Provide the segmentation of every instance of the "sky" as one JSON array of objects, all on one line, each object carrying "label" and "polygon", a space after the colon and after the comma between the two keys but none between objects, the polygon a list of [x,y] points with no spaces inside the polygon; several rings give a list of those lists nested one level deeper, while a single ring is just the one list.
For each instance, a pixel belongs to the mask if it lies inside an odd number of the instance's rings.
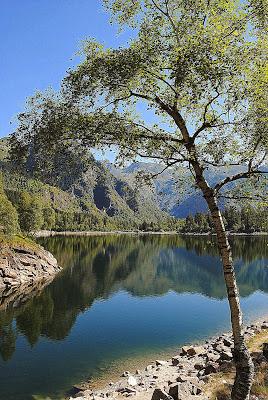
[{"label": "sky", "polygon": [[14,130],[16,115],[23,110],[26,98],[32,95],[38,90],[43,90],[49,87],[57,89],[67,69],[80,61],[76,54],[83,39],[93,37],[110,47],[117,47],[126,43],[130,36],[131,32],[125,32],[118,35],[116,28],[109,23],[109,15],[103,10],[101,0],[0,0],[0,80],[1,84],[0,97],[0,137],[6,136]]}]

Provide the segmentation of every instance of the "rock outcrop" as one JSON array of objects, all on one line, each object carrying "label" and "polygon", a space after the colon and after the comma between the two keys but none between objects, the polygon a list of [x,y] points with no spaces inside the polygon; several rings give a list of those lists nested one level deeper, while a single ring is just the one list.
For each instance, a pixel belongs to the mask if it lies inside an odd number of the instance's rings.
[{"label": "rock outcrop", "polygon": [[21,243],[10,243],[0,242],[0,306],[7,302],[4,300],[10,297],[14,299],[16,296],[16,292],[24,294],[23,292],[28,293],[37,286],[43,285],[43,283],[51,281],[56,274],[62,269],[57,263],[57,260],[47,251],[37,244],[28,244],[25,240],[25,245],[22,240]]}]

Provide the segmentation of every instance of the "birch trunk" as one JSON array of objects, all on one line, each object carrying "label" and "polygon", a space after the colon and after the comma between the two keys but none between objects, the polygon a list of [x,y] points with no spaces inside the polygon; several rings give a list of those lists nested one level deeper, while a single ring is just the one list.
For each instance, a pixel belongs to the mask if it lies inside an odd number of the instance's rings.
[{"label": "birch trunk", "polygon": [[207,196],[207,191],[204,195],[206,200],[212,217],[217,239],[218,246],[223,266],[224,275],[231,316],[231,320],[234,343],[234,349],[233,354],[236,371],[236,376],[232,391],[231,398],[233,400],[248,400],[249,397],[254,375],[254,366],[249,352],[246,346],[244,336],[242,320],[242,313],[240,305],[239,294],[233,263],[232,253],[220,210],[217,204],[217,199],[211,194]]},{"label": "birch trunk", "polygon": [[222,262],[227,294],[231,316],[231,320],[234,343],[234,347],[233,356],[236,369],[236,375],[231,396],[231,400],[248,400],[254,376],[254,366],[249,352],[246,346],[244,336],[242,321],[242,314],[240,305],[239,294],[232,258],[232,253],[219,207],[218,206],[215,190],[210,187],[204,176],[204,168],[199,160],[194,138],[190,136],[184,120],[177,110],[173,110],[165,106],[159,98],[158,101],[163,110],[167,111],[174,120],[181,132],[183,139],[185,148],[189,157],[189,163],[193,169],[195,176],[196,185],[200,188],[207,203],[212,217],[217,239],[218,246]]}]

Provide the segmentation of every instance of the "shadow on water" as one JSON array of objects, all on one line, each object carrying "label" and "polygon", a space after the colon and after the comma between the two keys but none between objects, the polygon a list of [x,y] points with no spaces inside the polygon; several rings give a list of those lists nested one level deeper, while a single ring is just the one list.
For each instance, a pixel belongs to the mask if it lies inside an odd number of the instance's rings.
[{"label": "shadow on water", "polygon": [[[113,322],[109,322],[110,314],[121,310],[121,303],[128,304],[129,299],[126,295],[139,299],[139,307],[144,307],[146,315],[146,307],[158,307],[155,303],[149,303],[149,298],[162,298],[165,294],[169,302],[173,301],[172,293],[179,294],[188,293],[202,295],[213,300],[222,300],[226,297],[221,267],[216,246],[213,238],[203,237],[159,236],[142,236],[113,235],[100,237],[57,237],[40,239],[40,243],[55,255],[63,270],[56,279],[39,294],[18,307],[10,307],[4,311],[0,311],[0,353],[2,357],[0,372],[16,352],[17,344],[26,352],[32,351],[38,343],[41,350],[45,339],[55,342],[65,342],[75,326],[82,338],[90,334],[98,336],[98,332],[85,333],[84,321],[78,322],[78,316],[91,310],[95,322],[94,329],[98,330],[98,316],[101,317],[105,302],[111,300],[111,310],[105,314],[105,327],[113,326]],[[232,242],[237,275],[241,296],[246,298],[257,291],[268,292],[268,269],[267,265],[268,255],[267,237],[233,237]],[[117,345],[116,338],[114,343],[110,342],[111,358],[116,358],[116,354],[112,354]],[[40,362],[45,364],[43,349],[36,355],[40,357]],[[35,390],[46,392],[45,383]],[[25,387],[25,398],[29,398],[30,388]],[[7,388],[5,390],[6,399],[12,399]],[[135,346],[135,339],[131,338],[129,346]],[[120,305],[114,304],[121,296]],[[94,311],[94,303],[99,311]],[[140,325],[145,324],[141,317]],[[12,367],[17,368],[19,361]],[[57,388],[56,381],[53,390]],[[104,343],[98,345],[105,347]],[[148,299],[144,303],[142,299]],[[186,336],[180,339],[185,340]]]}]

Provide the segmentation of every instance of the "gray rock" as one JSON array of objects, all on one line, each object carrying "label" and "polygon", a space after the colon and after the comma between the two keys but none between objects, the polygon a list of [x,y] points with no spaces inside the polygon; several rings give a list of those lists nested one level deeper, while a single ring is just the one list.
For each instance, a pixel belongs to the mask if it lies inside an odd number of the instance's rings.
[{"label": "gray rock", "polygon": [[47,251],[40,246],[36,244],[31,245],[26,242],[22,245],[14,245],[0,244],[0,297],[2,298],[0,308],[6,309],[7,307],[15,302],[18,304],[22,301],[24,295],[28,296],[32,290],[34,291],[39,284],[47,282],[49,283],[61,269],[58,265],[56,259]]},{"label": "gray rock", "polygon": [[181,400],[183,395],[184,397],[190,394],[190,392],[187,384],[187,393],[185,393],[185,388],[181,385],[183,384],[174,384],[169,387],[169,395],[175,400]]},{"label": "gray rock", "polygon": [[133,388],[125,387],[121,387],[123,388],[119,388],[117,391],[120,393],[125,394],[135,394],[138,392]]},{"label": "gray rock", "polygon": [[173,400],[173,398],[166,392],[164,390],[160,388],[156,388],[153,393],[151,400]]},{"label": "gray rock", "polygon": [[205,375],[209,375],[217,372],[219,367],[219,364],[218,364],[214,362],[208,362],[206,366],[204,372]]},{"label": "gray rock", "polygon": [[187,383],[180,383],[172,385],[169,388],[169,395],[175,400],[186,400],[189,396],[193,395],[197,395],[201,393],[201,388],[189,382],[185,382]]},{"label": "gray rock", "polygon": [[224,338],[223,340],[223,344],[228,347],[232,347],[233,345],[233,341],[227,338]]},{"label": "gray rock", "polygon": [[177,366],[180,362],[181,361],[181,357],[179,355],[177,356],[172,357],[172,364],[173,366]]},{"label": "gray rock", "polygon": [[217,354],[213,352],[214,353],[210,352],[212,353],[207,353],[206,357],[207,361],[217,362],[220,358],[220,356],[217,352]]},{"label": "gray rock", "polygon": [[195,385],[191,385],[191,394],[197,396],[195,395],[199,395],[202,391],[200,387]]},{"label": "gray rock", "polygon": [[181,375],[177,377],[176,380],[178,383],[183,383],[188,381],[188,377],[183,375]]},{"label": "gray rock", "polygon": [[185,356],[186,355],[193,356],[201,354],[204,354],[206,352],[203,346],[184,346],[181,348],[181,352],[180,354]]},{"label": "gray rock", "polygon": [[195,364],[194,367],[196,370],[202,370],[204,367],[204,363],[199,362]]},{"label": "gray rock", "polygon": [[128,381],[127,381],[130,386],[136,386],[137,385],[137,381],[135,377],[131,376],[129,376]]},{"label": "gray rock", "polygon": [[160,360],[156,360],[156,366],[163,366],[168,364],[168,362],[166,361]]},{"label": "gray rock", "polygon": [[233,356],[231,352],[229,351],[223,351],[222,353],[221,351],[220,358],[222,360],[227,361],[231,361],[233,358]]}]

